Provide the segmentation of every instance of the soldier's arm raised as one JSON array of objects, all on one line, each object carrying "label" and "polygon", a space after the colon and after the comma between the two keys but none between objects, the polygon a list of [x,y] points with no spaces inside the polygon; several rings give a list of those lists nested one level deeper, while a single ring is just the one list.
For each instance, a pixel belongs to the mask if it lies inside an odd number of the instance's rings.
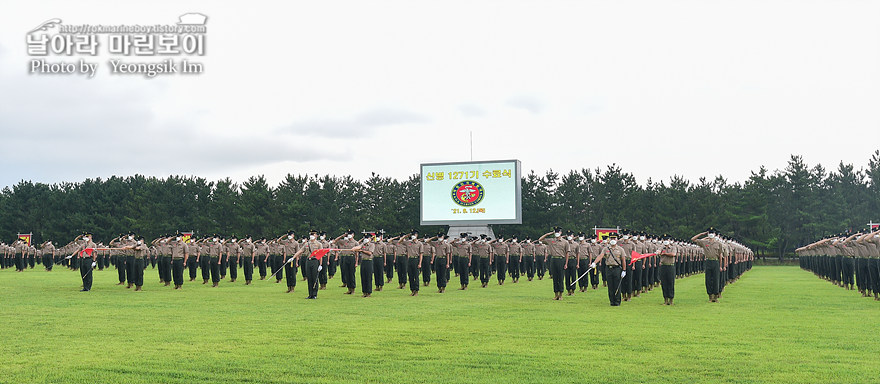
[{"label": "soldier's arm raised", "polygon": [[548,236],[552,235],[555,232],[549,232],[541,236],[538,240],[540,242],[544,242],[545,238]]},{"label": "soldier's arm raised", "polygon": [[708,231],[704,231],[692,237],[691,240],[693,242],[695,242],[700,238],[704,236],[708,233]]}]

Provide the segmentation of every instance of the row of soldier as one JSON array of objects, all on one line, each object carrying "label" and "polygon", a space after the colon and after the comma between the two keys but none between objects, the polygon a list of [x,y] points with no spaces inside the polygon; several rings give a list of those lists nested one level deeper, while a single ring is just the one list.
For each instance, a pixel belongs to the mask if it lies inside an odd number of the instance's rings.
[{"label": "row of soldier", "polygon": [[[181,234],[160,237],[149,243],[133,234],[122,235],[110,241],[108,247],[91,242],[90,236],[85,235],[56,250],[51,242],[44,243],[39,249],[26,251],[20,243],[4,254],[15,260],[43,253],[45,268],[51,270],[52,261],[80,270],[84,277],[83,291],[91,288],[91,268],[117,267],[120,285],[142,290],[144,269],[150,264],[157,269],[161,284],[183,288],[185,270],[189,270],[189,281],[195,280],[200,269],[204,285],[210,280],[215,287],[229,274],[231,283],[238,279],[238,268],[242,269],[246,284],[250,284],[256,268],[262,281],[273,270],[276,284],[286,279],[287,293],[295,290],[297,269],[308,279],[308,262],[315,250],[334,249],[330,257],[316,256],[318,263],[314,284],[310,283],[309,297],[316,297],[318,289],[324,289],[337,270],[341,270],[343,287],[352,295],[357,286],[355,271],[359,267],[363,297],[369,297],[374,289],[381,291],[386,283],[391,283],[396,269],[400,290],[408,283],[412,296],[418,295],[420,283],[427,287],[435,274],[439,293],[443,293],[453,271],[459,280],[461,290],[468,289],[470,278],[479,279],[482,287],[487,287],[493,274],[501,286],[509,276],[515,284],[524,274],[530,281],[536,276],[541,280],[547,270],[554,281],[554,299],[561,300],[564,289],[570,296],[579,288],[581,292],[598,287],[599,282],[608,287],[611,305],[619,305],[621,297],[627,301],[660,285],[664,280],[664,302],[671,305],[674,294],[674,279],[707,270],[707,294],[716,302],[725,283],[733,281],[750,266],[750,251],[734,242],[718,239],[718,256],[710,251],[710,258],[718,261],[718,272],[712,273],[702,248],[693,243],[623,230],[619,245],[616,236],[602,241],[569,231],[563,237],[561,227],[537,239],[498,236],[495,240],[486,236],[474,237],[463,234],[454,240],[442,234],[421,240],[417,230],[386,239],[381,232],[356,241],[351,230],[331,240],[322,232],[312,231],[309,237],[297,241],[292,231],[274,240],[225,238],[217,235],[186,241]],[[656,255],[633,260],[633,252],[644,254],[655,251]],[[743,251],[725,252],[729,248]]]},{"label": "row of soldier", "polygon": [[872,297],[880,302],[880,230],[873,232],[860,232],[852,234],[843,233],[826,237],[796,250],[801,268],[812,272],[821,278],[848,290],[857,290],[865,297]]}]

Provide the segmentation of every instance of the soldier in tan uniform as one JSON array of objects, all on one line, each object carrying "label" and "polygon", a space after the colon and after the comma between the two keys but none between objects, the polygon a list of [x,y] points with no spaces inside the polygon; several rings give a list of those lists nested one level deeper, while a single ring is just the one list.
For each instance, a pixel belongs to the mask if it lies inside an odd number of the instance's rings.
[{"label": "soldier in tan uniform", "polygon": [[513,283],[517,283],[520,277],[522,261],[523,261],[523,246],[519,242],[518,235],[513,235],[508,244],[508,251],[509,255],[508,260],[509,270]]},{"label": "soldier in tan uniform", "polygon": [[618,242],[618,246],[624,250],[624,269],[627,273],[622,277],[621,290],[623,301],[629,301],[633,295],[633,277],[635,270],[635,264],[631,263],[632,253],[635,249],[635,244],[632,238],[631,232],[626,228],[621,231],[623,239]]},{"label": "soldier in tan uniform", "polygon": [[52,241],[47,241],[41,246],[42,256],[43,260],[42,261],[46,271],[51,271],[53,266],[56,255],[56,250]]},{"label": "soldier in tan uniform", "polygon": [[[575,279],[585,274],[590,268],[589,266],[592,262],[591,246],[584,232],[579,232],[577,239],[574,243],[574,254],[577,261],[577,265],[576,272],[577,276]],[[581,292],[585,292],[589,283],[589,276],[584,276],[577,281]],[[570,296],[574,291],[574,286],[568,286]]]},{"label": "soldier in tan uniform", "polygon": [[386,259],[386,245],[383,234],[385,231],[381,230],[375,233],[375,239],[373,253],[373,263],[374,273],[375,291],[381,291],[385,283]]},{"label": "soldier in tan uniform", "polygon": [[223,243],[223,255],[229,268],[230,284],[236,281],[238,277],[238,268],[240,261],[241,247],[237,238],[234,237]]},{"label": "soldier in tan uniform", "polygon": [[509,247],[507,242],[505,242],[504,235],[499,235],[498,238],[489,242],[492,247],[492,253],[495,258],[490,259],[490,263],[494,263],[497,276],[498,285],[502,285],[504,284],[507,272],[507,267],[510,255],[509,252]]},{"label": "soldier in tan uniform", "polygon": [[460,237],[453,245],[456,253],[458,253],[459,270],[460,272],[458,276],[461,284],[460,290],[466,290],[469,283],[470,270],[472,259],[472,251],[470,242],[467,239],[467,233],[460,233]]},{"label": "soldier in tan uniform", "polygon": [[530,236],[526,236],[523,241],[522,245],[523,255],[522,259],[523,267],[526,276],[528,281],[532,281],[535,275],[536,247],[532,240]]},{"label": "soldier in tan uniform", "polygon": [[420,268],[426,248],[422,242],[418,240],[418,230],[413,229],[411,232],[409,237],[404,237],[397,242],[404,245],[406,250],[405,256],[408,258],[407,265],[407,273],[411,292],[411,296],[416,296],[419,291],[419,280]]},{"label": "soldier in tan uniform", "polygon": [[175,286],[174,289],[177,290],[182,289],[183,279],[183,272],[185,268],[185,263],[189,253],[188,246],[183,240],[182,235],[178,233],[174,238],[170,245],[171,251],[172,273],[172,278]]},{"label": "soldier in tan uniform", "polygon": [[617,238],[615,233],[608,237],[608,246],[603,249],[595,261],[589,267],[596,268],[599,263],[605,261],[608,293],[611,306],[619,306],[621,302],[621,290],[622,280],[627,274],[626,270],[622,267],[626,266],[625,250],[617,244]]},{"label": "soldier in tan uniform", "polygon": [[660,256],[660,270],[662,291],[665,305],[673,305],[675,276],[675,260],[678,253],[678,247],[672,243],[672,237],[668,235],[664,235],[660,248],[655,253]]},{"label": "soldier in tan uniform", "polygon": [[[82,235],[82,244],[74,250],[80,256],[80,272],[83,284],[81,292],[86,292],[90,291],[93,283],[93,270],[97,265],[97,252],[93,250],[98,246],[93,242],[90,234],[87,233]],[[92,249],[91,254],[90,255],[88,249]]]},{"label": "soldier in tan uniform", "polygon": [[[335,258],[340,266],[343,284],[339,287],[349,288],[345,294],[352,294],[357,286],[355,278],[356,261],[356,257],[353,252],[339,251],[335,251]],[[348,229],[345,233],[334,239],[331,243],[331,248],[350,249],[357,245],[357,241],[354,240],[354,230]],[[372,284],[369,285],[371,290]]]},{"label": "soldier in tan uniform", "polygon": [[691,241],[702,247],[705,258],[705,282],[707,293],[711,302],[717,302],[720,294],[720,263],[723,252],[723,247],[721,242],[716,239],[717,231],[713,228],[709,228],[708,230],[692,237]]},{"label": "soldier in tan uniform", "polygon": [[483,288],[486,288],[488,284],[490,276],[490,272],[492,252],[492,248],[486,235],[480,235],[480,239],[475,241],[471,246],[474,257],[479,260],[479,277]]},{"label": "soldier in tan uniform", "polygon": [[291,293],[294,291],[296,284],[297,268],[299,264],[299,260],[294,256],[300,250],[300,243],[296,240],[294,232],[291,230],[281,239],[282,249],[282,255],[284,259],[284,266],[287,286],[288,288],[287,293]]},{"label": "soldier in tan uniform", "polygon": [[242,263],[242,270],[246,281],[246,285],[250,285],[253,279],[254,266],[256,254],[256,247],[251,236],[247,235],[244,240],[240,243],[241,251],[240,255]]},{"label": "soldier in tan uniform", "polygon": [[[593,264],[598,257],[601,252],[603,248],[597,241],[596,237],[590,237],[590,258],[591,256],[590,264]],[[591,269],[590,276],[590,282],[592,289],[597,290],[600,279],[600,271],[604,268],[603,264]]]},{"label": "soldier in tan uniform", "polygon": [[406,235],[402,233],[395,237],[389,240],[389,245],[393,248],[393,252],[395,267],[397,270],[399,289],[403,289],[407,281],[408,259],[406,252],[406,247],[402,242]]},{"label": "soldier in tan uniform", "polygon": [[355,257],[355,270],[360,264],[360,274],[363,298],[371,297],[372,291],[372,281],[374,273],[373,257],[375,249],[375,235],[368,235],[362,242],[359,250],[354,251]]},{"label": "soldier in tan uniform", "polygon": [[567,261],[572,253],[571,245],[566,239],[562,237],[562,227],[555,227],[553,231],[543,235],[537,240],[547,245],[547,253],[545,257],[545,263],[549,262],[553,280],[554,300],[561,300],[564,286],[563,281],[565,271],[567,268]]}]

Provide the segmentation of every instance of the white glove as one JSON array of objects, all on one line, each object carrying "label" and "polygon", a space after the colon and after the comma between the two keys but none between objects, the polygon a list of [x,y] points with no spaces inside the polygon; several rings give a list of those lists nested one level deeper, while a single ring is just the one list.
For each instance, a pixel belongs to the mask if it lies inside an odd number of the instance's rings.
[{"label": "white glove", "polygon": [[590,266],[590,268],[596,268],[596,263],[591,263]]},{"label": "white glove", "polygon": [[295,259],[292,257],[288,259],[285,263],[289,263],[293,261]]},{"label": "white glove", "polygon": [[93,262],[92,264],[92,268],[96,267],[97,266],[97,262]]},{"label": "white glove", "polygon": [[621,274],[621,278],[625,277],[626,275],[626,271],[622,271]]},{"label": "white glove", "polygon": [[323,268],[322,265],[319,265],[318,268],[319,273]]},{"label": "white glove", "polygon": [[65,257],[65,259],[70,259],[74,256],[72,255]]}]

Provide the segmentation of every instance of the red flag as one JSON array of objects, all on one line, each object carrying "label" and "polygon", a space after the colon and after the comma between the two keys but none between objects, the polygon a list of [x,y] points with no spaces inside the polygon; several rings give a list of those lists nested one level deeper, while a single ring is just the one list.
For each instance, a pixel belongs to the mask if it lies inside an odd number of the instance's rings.
[{"label": "red flag", "polygon": [[[111,248],[86,248],[80,252],[80,254],[81,258],[83,254],[87,254],[88,256],[92,256],[92,253],[96,250],[110,250]],[[114,249],[119,249],[117,248],[112,248]]]},{"label": "red flag", "polygon": [[310,255],[311,257],[315,257],[319,260],[321,260],[323,256],[324,256],[331,251],[337,251],[341,249],[331,249],[327,248],[329,249],[320,249],[313,251]]},{"label": "red flag", "polygon": [[18,234],[18,238],[25,241],[29,247],[31,245],[32,235],[33,234]]},{"label": "red flag", "polygon": [[631,264],[638,260],[656,255],[656,253],[646,254],[640,254],[635,251],[632,251],[631,256]]}]

